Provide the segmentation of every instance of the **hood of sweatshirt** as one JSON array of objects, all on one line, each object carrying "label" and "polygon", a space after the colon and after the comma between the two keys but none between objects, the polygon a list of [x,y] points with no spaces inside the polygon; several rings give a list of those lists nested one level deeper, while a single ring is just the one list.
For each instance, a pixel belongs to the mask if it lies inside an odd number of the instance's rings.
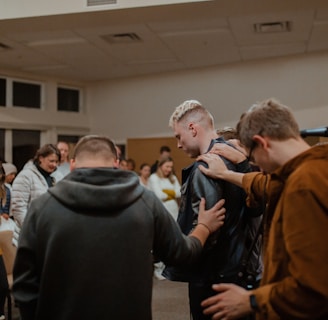
[{"label": "hood of sweatshirt", "polygon": [[54,187],[48,189],[48,192],[52,194],[58,201],[73,210],[84,211],[94,210],[103,211],[110,209],[117,210],[128,206],[139,198],[145,190],[140,184],[137,174],[131,171],[120,170],[113,168],[80,168],[74,170],[62,180],[57,183]]}]

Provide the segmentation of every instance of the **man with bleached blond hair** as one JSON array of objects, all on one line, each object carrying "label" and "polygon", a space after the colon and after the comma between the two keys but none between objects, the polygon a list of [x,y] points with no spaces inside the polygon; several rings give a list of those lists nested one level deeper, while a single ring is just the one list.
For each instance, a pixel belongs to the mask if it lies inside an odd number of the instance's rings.
[{"label": "man with bleached blond hair", "polygon": [[[254,229],[258,226],[260,218],[256,217],[261,213],[257,210],[246,210],[244,191],[235,185],[205,176],[198,168],[201,162],[195,162],[190,166],[182,170],[182,177],[181,202],[178,217],[178,222],[184,234],[189,234],[197,224],[198,218],[198,211],[201,198],[205,198],[208,208],[221,199],[225,198],[226,218],[224,226],[207,240],[202,258],[195,266],[167,267],[162,274],[170,280],[189,282],[189,302],[191,315],[193,320],[211,319],[209,315],[204,315],[201,305],[202,300],[213,295],[212,284],[218,282],[230,282],[239,283],[238,275],[245,257],[250,249],[249,245],[254,238]],[[192,159],[207,153],[215,144],[226,144],[227,142],[218,136],[214,127],[214,120],[212,114],[197,100],[187,100],[177,107],[170,118],[169,124],[172,128],[177,141],[177,146],[181,149]],[[242,283],[246,286],[255,286],[260,278],[262,267],[259,250],[259,241],[252,250],[247,272],[250,279],[249,283]],[[247,161],[237,166],[230,161],[224,160],[230,170],[244,172],[251,169]]]}]

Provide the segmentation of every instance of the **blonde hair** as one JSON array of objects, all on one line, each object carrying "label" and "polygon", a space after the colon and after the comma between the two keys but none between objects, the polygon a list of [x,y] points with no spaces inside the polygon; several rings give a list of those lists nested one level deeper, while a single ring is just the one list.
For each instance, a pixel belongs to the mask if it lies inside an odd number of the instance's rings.
[{"label": "blonde hair", "polygon": [[208,110],[204,108],[200,102],[196,100],[186,100],[181,104],[177,107],[171,116],[169,122],[169,127],[173,128],[174,124],[186,120],[192,120],[200,124],[205,126],[209,125],[214,128],[214,121],[213,117]]},{"label": "blonde hair", "polygon": [[163,173],[161,169],[161,166],[166,163],[168,162],[172,162],[173,164],[173,160],[170,156],[159,161],[156,173],[160,178],[168,178],[171,183],[174,184],[174,174],[172,169],[172,171],[169,175],[168,177],[164,177]]}]

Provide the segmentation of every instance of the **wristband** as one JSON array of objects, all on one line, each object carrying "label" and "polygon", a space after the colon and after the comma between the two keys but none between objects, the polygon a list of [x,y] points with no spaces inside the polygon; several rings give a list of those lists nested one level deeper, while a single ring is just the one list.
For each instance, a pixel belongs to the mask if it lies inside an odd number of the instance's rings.
[{"label": "wristband", "polygon": [[201,225],[205,227],[209,232],[210,235],[211,233],[211,231],[207,225],[203,223],[199,223],[196,225]]}]

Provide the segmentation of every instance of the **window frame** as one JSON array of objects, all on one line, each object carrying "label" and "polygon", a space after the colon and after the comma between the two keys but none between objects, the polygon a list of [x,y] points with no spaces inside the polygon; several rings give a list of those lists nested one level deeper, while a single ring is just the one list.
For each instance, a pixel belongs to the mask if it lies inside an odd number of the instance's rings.
[{"label": "window frame", "polygon": [[[25,78],[9,77],[0,74],[0,78],[2,78],[6,80],[6,105],[3,107],[12,108],[25,108],[31,110],[44,110],[45,104],[45,84],[41,81],[30,80]],[[14,90],[14,82],[36,85],[40,86],[40,107],[18,106],[13,104]]]},{"label": "window frame", "polygon": [[[56,111],[59,112],[64,112],[77,113],[81,114],[83,111],[83,107],[82,109],[83,103],[83,90],[79,87],[67,85],[64,85],[59,83],[56,87],[56,94],[57,100]],[[78,102],[77,111],[69,110],[59,110],[59,89],[68,90],[73,90],[78,92]]]}]

